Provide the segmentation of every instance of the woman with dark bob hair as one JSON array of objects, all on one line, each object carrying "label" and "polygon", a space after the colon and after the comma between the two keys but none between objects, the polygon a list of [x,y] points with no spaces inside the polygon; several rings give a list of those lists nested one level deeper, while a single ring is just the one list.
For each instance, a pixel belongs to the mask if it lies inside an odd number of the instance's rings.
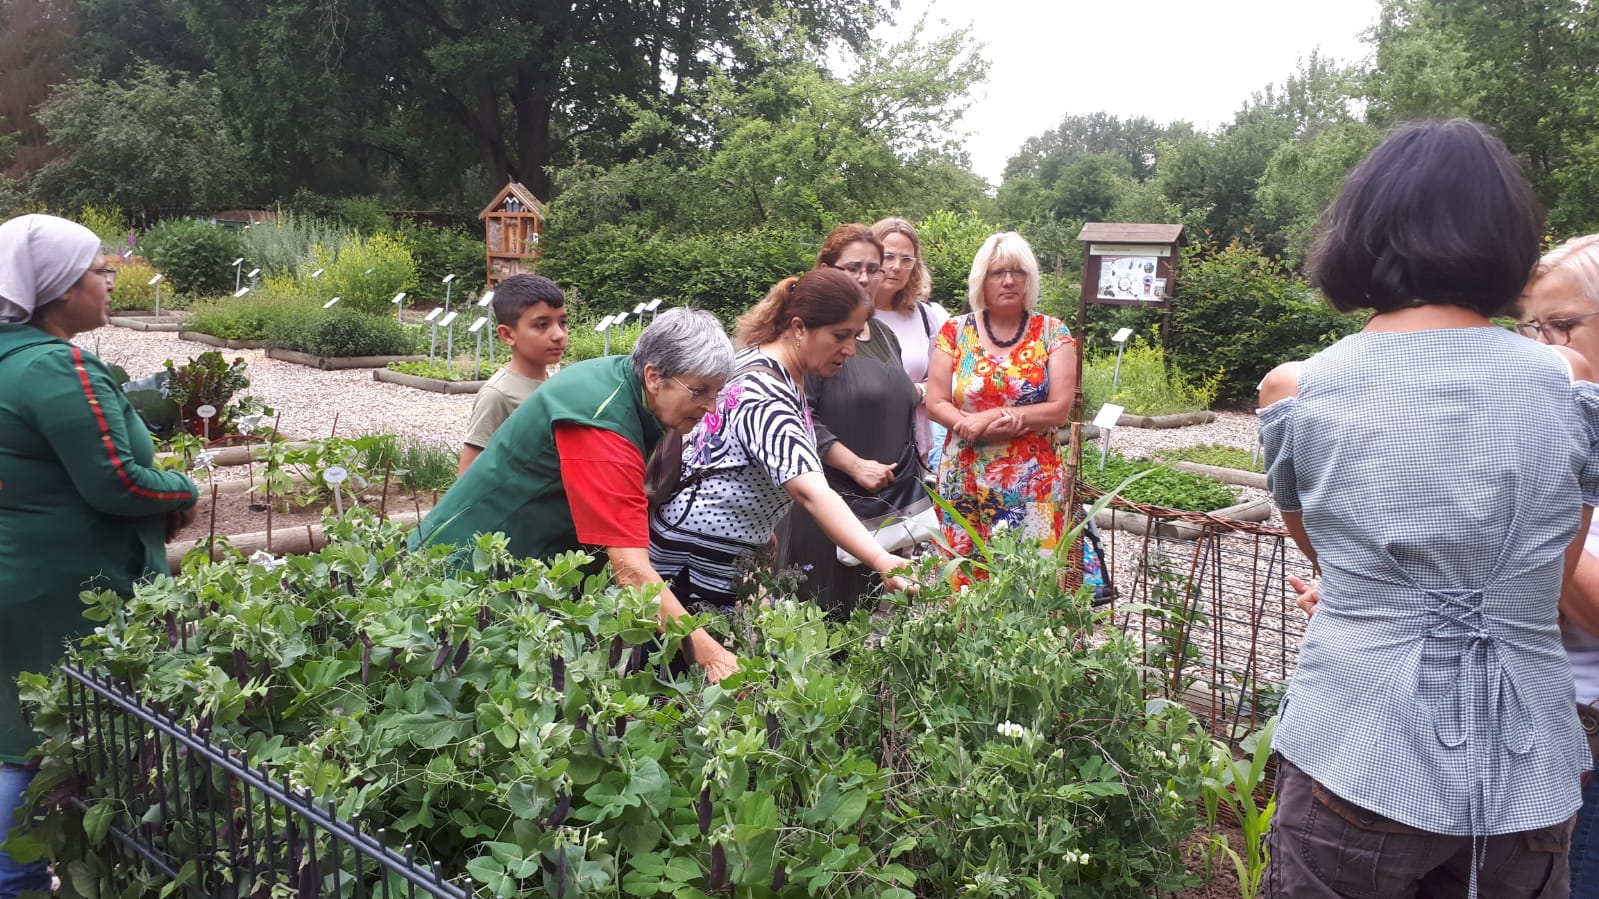
[{"label": "woman with dark bob hair", "polygon": [[[721,608],[738,600],[745,566],[770,543],[776,525],[793,503],[799,503],[830,539],[883,575],[909,563],[881,548],[825,478],[805,389],[807,376],[833,377],[855,353],[857,337],[867,325],[871,301],[852,275],[840,269],[821,268],[781,281],[737,323],[735,344],[745,347],[735,358],[735,373],[721,393],[714,411],[701,420],[684,443],[680,486],[651,516],[650,560],[682,598]],[[889,590],[909,586],[901,577],[884,577]]]},{"label": "woman with dark bob hair", "polygon": [[1282,364],[1262,382],[1260,418],[1270,488],[1297,543],[1320,574],[1320,582],[1293,580],[1310,620],[1274,736],[1280,760],[1266,893],[1282,897],[1433,896],[1549,897],[1567,895],[1570,820],[1580,804],[1580,774],[1590,766],[1558,627],[1562,580],[1572,573],[1599,488],[1599,393],[1580,354],[1521,338],[1489,320],[1510,310],[1537,261],[1543,214],[1504,145],[1476,123],[1459,120],[1401,127],[1349,174],[1310,261],[1315,282],[1340,311],[1372,310],[1365,328],[1303,362]]}]

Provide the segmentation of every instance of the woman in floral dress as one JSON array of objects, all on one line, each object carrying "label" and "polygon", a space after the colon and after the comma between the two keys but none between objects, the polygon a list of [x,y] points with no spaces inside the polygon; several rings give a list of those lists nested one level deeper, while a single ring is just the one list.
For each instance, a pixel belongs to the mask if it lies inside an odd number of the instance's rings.
[{"label": "woman in floral dress", "polygon": [[[1028,242],[1012,231],[991,236],[977,253],[968,280],[971,313],[952,318],[940,329],[932,355],[928,380],[929,416],[950,429],[938,471],[939,491],[985,541],[1001,525],[1019,529],[1022,537],[1038,540],[1045,549],[1054,549],[1068,526],[1066,473],[1055,431],[1068,422],[1076,386],[1076,344],[1062,321],[1036,312],[1040,271]],[[942,523],[944,536],[957,555],[969,556],[974,548],[966,530],[946,515]],[[1097,561],[1085,561],[1085,581],[1097,582]]]}]

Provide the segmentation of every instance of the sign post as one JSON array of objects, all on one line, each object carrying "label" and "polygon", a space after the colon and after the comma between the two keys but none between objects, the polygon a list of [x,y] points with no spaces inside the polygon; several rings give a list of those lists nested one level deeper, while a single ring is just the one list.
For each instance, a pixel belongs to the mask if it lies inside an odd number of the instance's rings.
[{"label": "sign post", "polygon": [[163,274],[157,274],[146,283],[155,288],[154,305],[155,316],[160,319],[161,313],[161,295],[160,284],[163,279]]},{"label": "sign post", "polygon": [[430,324],[430,340],[429,363],[431,365],[435,362],[437,339],[437,331],[440,323],[437,320],[442,312],[441,309],[435,308],[425,316],[424,321]]},{"label": "sign post", "polygon": [[489,319],[485,316],[478,319],[467,329],[476,336],[475,366],[472,380],[481,379],[482,371],[482,359],[483,329]]},{"label": "sign post", "polygon": [[447,341],[446,355],[447,357],[447,369],[453,373],[453,323],[457,318],[459,313],[455,312],[450,312],[439,321],[439,326],[446,329]]},{"label": "sign post", "polygon": [[1099,471],[1103,472],[1106,458],[1109,452],[1111,441],[1111,435],[1114,428],[1124,410],[1123,406],[1105,403],[1092,422],[1100,429],[1102,437],[1101,446],[1101,457],[1099,465]]},{"label": "sign post", "polygon": [[1118,346],[1116,361],[1113,376],[1112,393],[1119,387],[1119,373],[1126,344],[1132,333],[1132,329],[1123,327],[1111,339]]},{"label": "sign post", "polygon": [[235,269],[236,282],[235,286],[236,296],[241,284],[242,265],[244,261],[244,257],[239,257],[231,263]]},{"label": "sign post", "polygon": [[402,315],[403,311],[403,302],[406,296],[406,292],[400,291],[391,301],[396,307],[396,317],[397,321],[403,321]]}]

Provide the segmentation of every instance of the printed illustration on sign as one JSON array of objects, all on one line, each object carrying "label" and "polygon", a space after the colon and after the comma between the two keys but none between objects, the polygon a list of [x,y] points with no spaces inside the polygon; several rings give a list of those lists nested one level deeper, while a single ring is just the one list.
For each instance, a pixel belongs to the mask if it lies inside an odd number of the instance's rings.
[{"label": "printed illustration on sign", "polygon": [[1152,256],[1108,256],[1103,258],[1098,287],[1098,300],[1122,300],[1153,301],[1161,299],[1161,291],[1156,291],[1156,258]]}]

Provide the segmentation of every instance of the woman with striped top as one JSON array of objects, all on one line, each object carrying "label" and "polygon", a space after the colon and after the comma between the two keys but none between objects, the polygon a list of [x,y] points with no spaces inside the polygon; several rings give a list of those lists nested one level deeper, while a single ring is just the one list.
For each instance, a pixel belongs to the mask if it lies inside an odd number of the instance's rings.
[{"label": "woman with striped top", "polygon": [[[804,391],[805,376],[833,377],[855,352],[857,335],[866,327],[871,308],[867,293],[843,270],[824,268],[781,281],[738,322],[734,344],[747,347],[735,359],[735,375],[721,391],[715,411],[701,420],[684,444],[680,488],[651,515],[650,560],[682,600],[727,607],[737,601],[744,568],[770,542],[776,525],[793,502],[801,505],[836,543],[884,575],[908,563],[882,549],[826,480]],[[888,589],[903,589],[908,584],[899,577],[885,577]]]}]

